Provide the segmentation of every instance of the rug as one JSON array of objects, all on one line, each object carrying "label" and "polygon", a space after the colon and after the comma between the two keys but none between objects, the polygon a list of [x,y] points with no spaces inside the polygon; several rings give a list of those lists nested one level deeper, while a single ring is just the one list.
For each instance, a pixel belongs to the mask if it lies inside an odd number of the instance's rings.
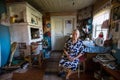
[{"label": "rug", "polygon": [[58,62],[48,62],[46,65],[45,73],[55,73],[59,72],[59,69]]},{"label": "rug", "polygon": [[50,54],[50,58],[46,60],[46,62],[45,67],[46,65],[45,73],[54,73],[59,72],[59,63],[61,56],[61,52],[53,52]]},{"label": "rug", "polygon": [[59,61],[61,57],[61,52],[52,52],[49,59],[46,60],[46,64],[44,65],[46,65],[45,72],[43,78],[43,80],[64,80],[60,77],[58,77],[59,67]]}]

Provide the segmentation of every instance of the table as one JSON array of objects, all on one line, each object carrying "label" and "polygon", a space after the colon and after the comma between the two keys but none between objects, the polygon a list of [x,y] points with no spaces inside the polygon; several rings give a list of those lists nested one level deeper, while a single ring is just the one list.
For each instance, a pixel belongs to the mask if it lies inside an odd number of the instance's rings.
[{"label": "table", "polygon": [[[104,71],[112,77],[115,79],[113,80],[120,80],[120,70],[111,69],[106,66],[103,65],[101,61],[97,60],[99,61],[95,62],[97,66],[98,65],[100,68],[100,76],[104,75],[102,73],[102,71]],[[101,79],[100,78],[100,80],[101,80]]]},{"label": "table", "polygon": [[118,70],[113,70],[105,66],[101,65],[102,69],[104,70],[113,77],[114,77],[115,80],[120,80],[120,71]]}]

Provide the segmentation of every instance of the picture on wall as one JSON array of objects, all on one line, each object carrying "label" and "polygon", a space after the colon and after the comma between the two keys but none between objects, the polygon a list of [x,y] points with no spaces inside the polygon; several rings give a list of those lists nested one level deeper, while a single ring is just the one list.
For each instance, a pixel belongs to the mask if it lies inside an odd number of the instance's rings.
[{"label": "picture on wall", "polygon": [[65,20],[65,30],[64,28],[65,32],[65,35],[70,35],[73,29],[73,22],[70,18],[70,20]]},{"label": "picture on wall", "polygon": [[71,28],[72,26],[72,21],[71,20],[67,20],[66,19],[65,24],[67,28]]},{"label": "picture on wall", "polygon": [[115,5],[112,9],[112,19],[113,21],[120,20],[120,5]]}]

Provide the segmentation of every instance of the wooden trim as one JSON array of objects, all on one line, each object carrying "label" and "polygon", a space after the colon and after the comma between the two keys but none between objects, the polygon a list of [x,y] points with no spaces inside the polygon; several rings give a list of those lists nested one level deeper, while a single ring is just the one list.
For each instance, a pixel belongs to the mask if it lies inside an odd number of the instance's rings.
[{"label": "wooden trim", "polygon": [[52,16],[76,16],[77,14],[77,12],[53,12],[49,14]]}]

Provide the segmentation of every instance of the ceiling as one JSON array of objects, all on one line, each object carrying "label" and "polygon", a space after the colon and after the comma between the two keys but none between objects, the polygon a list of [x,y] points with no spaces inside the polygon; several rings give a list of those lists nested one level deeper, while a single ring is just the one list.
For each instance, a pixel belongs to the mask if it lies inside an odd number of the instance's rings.
[{"label": "ceiling", "polygon": [[40,11],[45,12],[62,12],[75,11],[79,9],[81,9],[90,5],[94,3],[96,0],[25,0],[33,6]]}]

